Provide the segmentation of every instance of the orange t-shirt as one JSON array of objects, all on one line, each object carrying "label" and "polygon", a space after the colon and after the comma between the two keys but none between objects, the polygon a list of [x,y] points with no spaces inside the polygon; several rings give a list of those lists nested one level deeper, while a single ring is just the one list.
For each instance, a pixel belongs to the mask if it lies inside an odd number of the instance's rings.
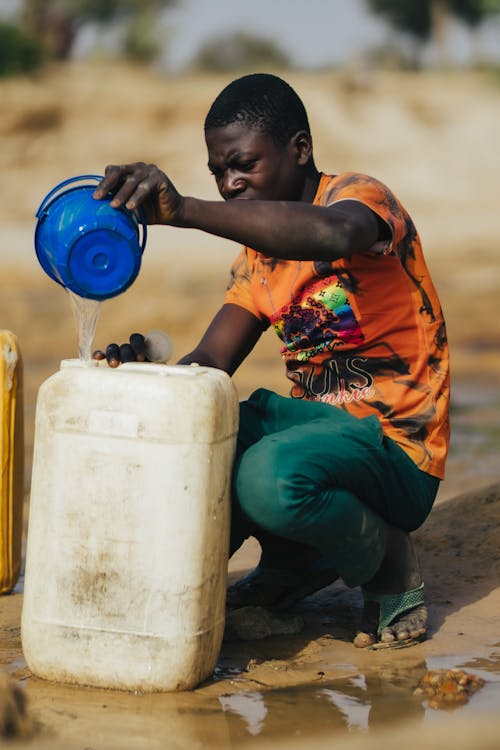
[{"label": "orange t-shirt", "polygon": [[442,478],[449,442],[449,364],[446,331],[440,303],[424,260],[420,240],[411,218],[399,201],[381,182],[365,175],[350,172],[334,176],[322,175],[313,204],[326,206],[342,200],[357,200],[369,207],[390,227],[392,239],[374,246],[370,251],[333,261],[286,261],[267,257],[245,246],[233,264],[226,301],[246,308],[266,325],[273,325],[283,344],[281,351],[288,377],[292,382],[290,397],[326,402],[361,417],[375,414],[380,420],[384,433],[401,446],[421,470]]}]

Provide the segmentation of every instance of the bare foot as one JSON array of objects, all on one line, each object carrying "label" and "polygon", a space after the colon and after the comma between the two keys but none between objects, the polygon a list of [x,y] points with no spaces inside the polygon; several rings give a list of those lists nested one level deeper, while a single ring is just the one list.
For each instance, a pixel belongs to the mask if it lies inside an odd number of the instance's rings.
[{"label": "bare foot", "polygon": [[400,615],[389,625],[383,628],[378,639],[383,643],[407,640],[418,640],[425,636],[427,631],[427,618],[428,614],[426,605],[421,605]]},{"label": "bare foot", "polygon": [[360,627],[353,641],[354,645],[359,648],[365,648],[378,643],[392,643],[400,641],[412,641],[421,640],[427,632],[427,609],[425,605],[416,607],[398,616],[387,626],[382,629],[378,637],[377,633],[379,624],[379,615],[380,605],[375,602],[366,602]]},{"label": "bare foot", "polygon": [[[423,603],[420,591],[422,581],[417,553],[409,534],[393,527],[388,527],[388,533],[386,554],[380,567],[373,579],[363,586],[365,601],[361,624],[353,642],[356,647],[365,648],[378,643],[387,644],[421,640],[427,632],[427,608]],[[395,608],[394,617],[384,623],[388,606],[386,602],[390,602],[390,609]],[[403,611],[396,611],[399,607],[398,598],[401,594],[401,607]],[[415,599],[408,593],[415,592]]]}]

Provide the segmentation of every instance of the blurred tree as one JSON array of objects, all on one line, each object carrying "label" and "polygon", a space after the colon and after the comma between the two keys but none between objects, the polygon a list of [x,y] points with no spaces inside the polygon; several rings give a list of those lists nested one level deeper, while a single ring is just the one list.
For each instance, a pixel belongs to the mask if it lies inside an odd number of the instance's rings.
[{"label": "blurred tree", "polygon": [[431,29],[431,16],[430,7],[432,0],[420,0],[418,3],[413,0],[368,0],[368,5],[377,13],[386,17],[389,22],[395,27],[400,30],[408,32],[421,39],[425,39],[429,36]]},{"label": "blurred tree", "polygon": [[455,15],[463,20],[470,26],[477,26],[486,16],[500,12],[500,0],[449,0],[450,8]]},{"label": "blurred tree", "polygon": [[4,23],[0,23],[0,76],[6,76],[32,72],[39,67],[42,57],[42,49],[40,44],[34,39],[27,35],[20,29],[10,24]]},{"label": "blurred tree", "polygon": [[368,0],[368,5],[377,13],[386,17],[393,26],[412,35],[422,42],[433,37],[437,47],[440,63],[446,62],[446,46],[445,41],[446,31],[452,16],[459,18],[472,28],[476,27],[488,15],[500,12],[500,0]]},{"label": "blurred tree", "polygon": [[65,59],[69,56],[78,31],[82,24],[88,20],[103,24],[122,19],[127,21],[129,31],[125,43],[125,53],[141,60],[152,59],[158,51],[158,46],[154,40],[155,23],[158,12],[164,8],[176,5],[182,0],[24,0],[22,19],[25,30],[34,37],[41,41],[49,57],[57,59]]},{"label": "blurred tree", "polygon": [[286,69],[291,67],[290,57],[274,42],[242,31],[236,31],[228,34],[217,36],[205,43],[194,58],[192,64],[195,69],[216,72],[231,72],[237,70],[253,70],[260,68]]},{"label": "blurred tree", "polygon": [[418,0],[418,3],[413,0],[368,0],[368,4],[375,12],[385,16],[395,27],[408,32],[424,40],[430,37],[433,30],[433,17],[437,14],[451,14],[462,19],[469,25],[473,26],[479,24],[488,14],[500,13],[500,0]]}]

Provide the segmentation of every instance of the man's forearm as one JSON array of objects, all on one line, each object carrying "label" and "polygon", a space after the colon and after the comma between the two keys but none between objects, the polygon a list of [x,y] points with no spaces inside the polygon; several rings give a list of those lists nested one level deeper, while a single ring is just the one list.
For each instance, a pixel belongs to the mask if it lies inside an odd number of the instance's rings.
[{"label": "man's forearm", "polygon": [[228,201],[206,201],[186,196],[183,200],[182,216],[179,224],[184,227],[194,228],[244,244],[268,256],[293,260],[331,260],[368,249],[377,240],[377,228],[375,219],[366,207],[354,213],[342,206],[322,207],[300,202],[265,201],[236,199]]}]

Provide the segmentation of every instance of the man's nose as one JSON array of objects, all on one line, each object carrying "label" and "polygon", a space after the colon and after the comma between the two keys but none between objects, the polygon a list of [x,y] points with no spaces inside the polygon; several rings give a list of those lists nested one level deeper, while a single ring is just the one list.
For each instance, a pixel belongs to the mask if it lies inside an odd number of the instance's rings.
[{"label": "man's nose", "polygon": [[244,191],[245,187],[245,182],[241,174],[232,170],[227,170],[224,175],[222,187],[222,193],[225,198],[232,198]]}]

